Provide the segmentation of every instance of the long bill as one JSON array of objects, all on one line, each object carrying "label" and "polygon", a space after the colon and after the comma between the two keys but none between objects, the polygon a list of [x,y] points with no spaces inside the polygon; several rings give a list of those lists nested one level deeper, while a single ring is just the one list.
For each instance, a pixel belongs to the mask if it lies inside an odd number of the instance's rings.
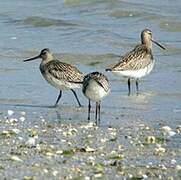
[{"label": "long bill", "polygon": [[36,59],[41,58],[39,54],[38,56],[33,57],[22,61],[25,61],[23,62],[35,60]]},{"label": "long bill", "polygon": [[161,45],[161,44],[157,42],[152,39],[150,40],[156,44],[156,45],[165,50],[167,49]]}]

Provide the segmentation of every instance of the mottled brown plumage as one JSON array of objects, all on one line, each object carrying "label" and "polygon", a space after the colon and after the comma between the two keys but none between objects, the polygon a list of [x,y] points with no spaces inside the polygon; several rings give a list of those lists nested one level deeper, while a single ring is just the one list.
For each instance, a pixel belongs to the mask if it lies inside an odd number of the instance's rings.
[{"label": "mottled brown plumage", "polygon": [[74,83],[82,82],[83,80],[84,74],[81,72],[75,67],[69,64],[62,62],[61,62],[58,60],[52,60],[44,65],[43,68],[41,68],[42,73],[48,73],[58,80],[61,80],[73,83],[76,82]]},{"label": "mottled brown plumage", "polygon": [[110,89],[109,86],[109,82],[106,76],[103,74],[99,72],[93,72],[89,74],[88,74],[84,77],[84,81],[82,82],[87,82],[91,79],[93,79],[104,88],[104,89],[107,93]]},{"label": "mottled brown plumage", "polygon": [[141,33],[141,44],[137,45],[133,50],[127,53],[123,56],[121,56],[121,61],[116,64],[105,70],[107,71],[111,71],[115,74],[119,76],[129,77],[128,78],[128,95],[130,95],[130,88],[131,78],[137,79],[136,80],[136,84],[137,94],[138,92],[138,80],[143,77],[149,74],[152,70],[154,66],[155,62],[152,52],[152,42],[153,42],[157,45],[163,49],[165,49],[164,47],[157,42],[153,40],[152,36],[152,32],[148,29],[144,29]]},{"label": "mottled brown plumage", "polygon": [[133,70],[138,70],[147,67],[151,62],[152,64],[153,58],[152,51],[149,47],[148,49],[145,44],[139,44],[141,45],[137,45],[134,49],[123,56],[121,58],[120,62],[115,65],[111,68],[110,67],[111,71],[116,71]]},{"label": "mottled brown plumage", "polygon": [[59,95],[55,104],[55,106],[57,105],[62,95],[62,90],[71,90],[76,98],[76,99],[80,107],[81,105],[75,91],[72,89],[82,87],[81,83],[82,83],[84,75],[75,67],[71,65],[60,61],[54,58],[52,54],[48,48],[46,48],[41,51],[41,53],[37,56],[23,61],[30,61],[39,58],[43,59],[42,60],[40,64],[40,70],[43,76],[47,81],[50,84],[56,88],[60,90],[60,91]]},{"label": "mottled brown plumage", "polygon": [[97,72],[93,72],[88,74],[84,77],[83,82],[82,91],[84,95],[88,98],[89,102],[88,107],[88,120],[90,120],[90,114],[91,106],[90,101],[92,101],[96,102],[96,114],[95,118],[97,123],[97,114],[98,116],[98,120],[100,120],[100,108],[101,100],[108,95],[110,91],[109,82],[107,78],[104,74]]}]

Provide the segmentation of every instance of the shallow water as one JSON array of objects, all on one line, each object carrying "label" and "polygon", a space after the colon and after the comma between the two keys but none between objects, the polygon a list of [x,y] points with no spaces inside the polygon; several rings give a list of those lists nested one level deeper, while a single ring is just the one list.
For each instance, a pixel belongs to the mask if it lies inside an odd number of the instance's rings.
[{"label": "shallow water", "polygon": [[[181,63],[180,59],[181,51],[181,1],[158,1],[154,0],[148,1],[139,1],[102,0],[96,1],[84,0],[26,1],[21,0],[13,1],[8,0],[0,2],[0,69],[1,79],[0,102],[0,108],[2,115],[2,120],[6,116],[8,108],[16,112],[26,111],[29,123],[34,125],[42,116],[49,122],[59,122],[67,124],[79,124],[86,123],[87,115],[87,101],[83,96],[80,90],[76,90],[85,108],[79,109],[71,92],[64,92],[58,107],[55,109],[50,107],[55,103],[59,91],[52,87],[44,80],[39,71],[39,65],[40,61],[35,62],[23,63],[23,59],[36,55],[45,47],[49,47],[55,55],[63,61],[74,64],[82,71],[86,73],[97,70],[103,72],[108,76],[111,83],[111,94],[103,101],[100,127],[103,131],[109,127],[126,128],[131,127],[133,132],[135,127],[142,123],[158,130],[162,126],[167,125],[174,129],[180,125],[181,111]],[[127,80],[118,78],[109,73],[104,70],[110,64],[115,63],[119,60],[119,56],[132,49],[140,40],[140,32],[145,28],[149,28],[152,30],[154,39],[160,42],[168,49],[165,52],[154,45],[154,56],[156,60],[156,65],[151,74],[143,79],[140,83],[141,95],[135,96],[135,83],[132,84],[133,94],[129,98],[127,95]],[[181,148],[181,143],[180,138],[175,138],[168,147],[174,146],[175,150]],[[94,120],[94,113],[92,117]]]}]

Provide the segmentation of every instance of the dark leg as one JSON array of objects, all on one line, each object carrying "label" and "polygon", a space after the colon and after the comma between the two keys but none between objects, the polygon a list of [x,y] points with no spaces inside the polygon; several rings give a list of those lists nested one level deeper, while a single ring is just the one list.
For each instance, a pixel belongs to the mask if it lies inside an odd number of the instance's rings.
[{"label": "dark leg", "polygon": [[82,105],[81,105],[76,93],[72,88],[71,90],[73,93],[79,105],[79,107],[82,107]]},{"label": "dark leg", "polygon": [[128,80],[128,96],[130,96],[131,91],[130,87],[131,83],[130,77]]},{"label": "dark leg", "polygon": [[[100,101],[96,102],[96,125],[99,125],[100,123]],[[98,115],[98,119],[97,117]]]},{"label": "dark leg", "polygon": [[138,83],[139,79],[136,79],[136,88],[137,94],[137,96],[139,92],[139,88]]},{"label": "dark leg", "polygon": [[88,120],[90,120],[90,115],[91,107],[90,100],[89,98],[88,109]]},{"label": "dark leg", "polygon": [[98,105],[98,111],[99,115],[98,120],[100,123],[100,106],[101,102],[99,100]]},{"label": "dark leg", "polygon": [[96,102],[96,108],[95,117],[96,122],[97,120],[98,108],[98,102]]},{"label": "dark leg", "polygon": [[54,107],[56,107],[62,95],[62,91],[60,89],[60,92],[55,104]]}]

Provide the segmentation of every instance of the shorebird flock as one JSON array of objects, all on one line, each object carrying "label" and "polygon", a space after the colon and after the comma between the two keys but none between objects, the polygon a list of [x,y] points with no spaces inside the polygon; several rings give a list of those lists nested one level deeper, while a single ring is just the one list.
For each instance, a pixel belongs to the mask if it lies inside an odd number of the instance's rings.
[{"label": "shorebird flock", "polygon": [[[74,89],[78,88],[82,88],[83,95],[88,99],[88,120],[90,120],[91,102],[93,100],[96,104],[95,116],[96,122],[100,120],[100,110],[101,100],[107,96],[110,92],[110,86],[108,78],[100,72],[92,72],[86,75],[78,70],[75,66],[60,61],[55,58],[48,48],[44,48],[46,49],[41,50],[40,54],[32,58],[24,60],[24,62],[33,60],[41,58],[42,60],[40,64],[40,69],[41,73],[47,82],[59,90],[59,94],[54,106],[55,107],[57,106],[60,99],[62,95],[62,91],[68,90],[72,91],[80,108],[82,106]],[[128,77],[128,97],[131,93],[131,80],[136,80],[136,89],[138,94],[139,90],[138,83],[141,78],[149,74],[152,70],[154,66],[155,62],[153,55],[152,48],[152,42],[159,46],[161,48],[165,50],[165,48],[160,44],[153,39],[151,30],[145,28],[141,33],[141,44],[137,45],[134,49],[122,56],[121,55],[120,61],[116,64],[106,69],[106,70],[111,72],[118,76]]]}]

